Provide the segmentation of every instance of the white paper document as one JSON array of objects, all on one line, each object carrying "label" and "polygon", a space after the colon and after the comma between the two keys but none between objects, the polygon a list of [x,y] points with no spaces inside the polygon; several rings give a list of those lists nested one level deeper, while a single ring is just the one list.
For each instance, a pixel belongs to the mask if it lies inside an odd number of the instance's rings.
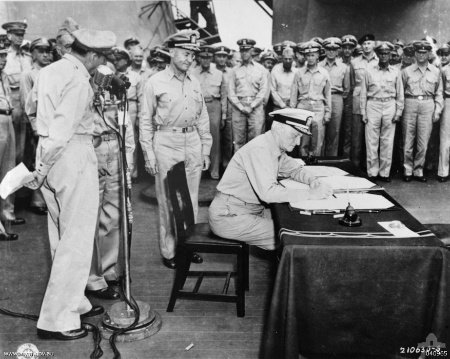
[{"label": "white paper document", "polygon": [[25,165],[21,162],[21,163],[8,172],[5,176],[0,184],[0,195],[4,200],[11,194],[21,188],[24,184],[29,182],[33,180],[34,178],[33,174],[27,169]]},{"label": "white paper document", "polygon": [[377,187],[377,185],[365,178],[353,176],[330,176],[319,179],[324,183],[328,184],[333,190],[338,191],[347,191],[347,189],[350,191],[361,190],[365,190],[369,189],[373,187]]},{"label": "white paper document", "polygon": [[290,202],[290,207],[297,209],[310,211],[323,210],[345,210],[349,202],[354,209],[359,210],[380,210],[389,208],[394,206],[394,204],[384,197],[380,195],[365,193],[338,193],[327,199],[315,200],[306,200],[295,202]]},{"label": "white paper document", "polygon": [[344,176],[348,174],[348,172],[338,168],[330,166],[304,166],[305,170],[306,169],[315,176],[319,177],[338,176]]},{"label": "white paper document", "polygon": [[396,237],[417,237],[420,235],[406,227],[401,221],[395,220],[394,221],[380,222],[378,222],[378,224],[394,235]]},{"label": "white paper document", "polygon": [[311,187],[307,184],[303,183],[290,179],[284,179],[279,182],[284,186],[284,187],[292,189],[309,190],[310,188]]}]

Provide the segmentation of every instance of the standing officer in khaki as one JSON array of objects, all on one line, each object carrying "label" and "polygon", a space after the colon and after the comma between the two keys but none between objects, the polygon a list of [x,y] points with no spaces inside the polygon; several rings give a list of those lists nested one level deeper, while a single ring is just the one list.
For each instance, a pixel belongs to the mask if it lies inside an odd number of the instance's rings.
[{"label": "standing officer in khaki", "polygon": [[[15,167],[15,140],[11,114],[12,112],[12,108],[10,100],[10,90],[8,76],[3,72],[7,59],[8,48],[7,47],[7,39],[0,39],[0,127],[0,182],[9,171]],[[9,196],[4,200],[0,197],[0,220],[5,223],[10,223],[16,219],[14,212],[14,201],[12,196]],[[18,239],[17,234],[7,233],[3,229],[0,240],[13,240]]]},{"label": "standing officer in khaki", "polygon": [[[195,52],[199,50],[198,42],[199,32],[187,30],[176,33],[165,40],[171,55],[171,64],[164,70],[152,76],[145,85],[140,126],[140,141],[143,151],[147,170],[151,175],[156,175],[155,182],[159,213],[159,224],[160,248],[164,265],[172,269],[176,267],[175,256],[176,244],[166,183],[167,173],[172,166],[181,161],[185,161],[187,180],[196,219],[198,211],[198,194],[202,170],[208,170],[210,163],[209,154],[211,149],[212,141],[207,110],[198,80],[187,72],[194,61]],[[202,261],[196,254],[192,259],[197,263]]]},{"label": "standing officer in khaki", "polygon": [[423,170],[428,143],[430,136],[433,122],[438,122],[443,108],[443,88],[442,79],[439,69],[429,63],[428,59],[432,46],[426,41],[418,41],[414,43],[416,63],[407,67],[402,71],[405,99],[405,107],[402,122],[402,128],[404,143],[404,181],[409,182],[414,177],[417,181],[425,182],[428,180],[423,175]]},{"label": "standing officer in khaki", "polygon": [[383,181],[390,182],[390,172],[392,160],[393,146],[396,124],[400,119],[404,105],[403,87],[400,70],[389,64],[390,54],[394,47],[390,42],[381,42],[375,49],[379,59],[378,65],[368,68],[361,84],[361,108],[362,120],[365,125],[366,153],[367,153],[367,171],[369,178],[378,178]]},{"label": "standing officer in khaki", "polygon": [[350,157],[355,166],[359,167],[363,156],[364,130],[364,125],[362,121],[361,110],[361,101],[360,97],[361,89],[361,85],[366,71],[368,67],[376,65],[378,63],[378,59],[374,51],[375,41],[375,37],[371,34],[366,34],[358,41],[362,48],[362,56],[355,58],[350,65],[352,65],[351,69],[352,83],[354,84],[353,93],[353,117],[351,135],[352,142],[351,145],[351,152]]},{"label": "standing officer in khaki", "polygon": [[[353,107],[353,90],[354,84],[352,80],[352,76],[350,76],[350,90],[348,96],[344,100],[344,101],[341,130],[341,136],[340,146],[342,155],[346,157],[350,158],[351,150],[352,135]],[[357,45],[357,40],[355,36],[351,35],[344,35],[341,39],[341,47],[342,51],[341,56],[342,62],[348,67],[350,74],[353,72],[351,62],[353,57],[352,56],[354,50]]]},{"label": "standing officer in khaki", "polygon": [[[128,114],[132,124],[135,137],[135,143],[138,143],[138,130],[139,118],[141,103],[142,89],[141,76],[131,68],[131,56],[129,52],[123,48],[117,47],[114,50],[114,55],[115,59],[114,66],[115,66],[117,75],[124,75],[128,78],[131,85],[127,90],[128,108]],[[137,151],[135,148],[133,156],[133,161],[130,165],[131,171],[131,177],[134,182],[138,178],[137,162]]]},{"label": "standing officer in khaki", "polygon": [[331,84],[331,93],[332,97],[331,104],[331,118],[326,127],[325,142],[325,156],[337,156],[339,143],[344,101],[346,100],[350,91],[350,70],[347,65],[337,60],[338,51],[341,47],[341,39],[334,37],[325,39],[323,45],[325,50],[326,58],[318,64],[326,70],[327,70],[330,76]]},{"label": "standing officer in khaki", "polygon": [[239,45],[242,63],[233,68],[230,78],[228,97],[233,105],[232,120],[233,128],[234,148],[235,152],[250,140],[263,133],[265,120],[264,111],[264,101],[267,95],[268,89],[268,81],[267,70],[261,65],[252,59],[252,49],[256,42],[251,39],[241,39],[236,42]]},{"label": "standing officer in khaki", "polygon": [[221,144],[222,166],[225,170],[233,155],[233,140],[232,117],[232,111],[233,107],[231,103],[228,99],[228,86],[230,81],[231,69],[226,66],[227,58],[231,54],[231,50],[227,47],[223,46],[218,46],[215,50],[214,58],[217,69],[223,72],[226,83],[227,110],[225,119],[223,127],[220,134],[221,138]]},{"label": "standing officer in khaki", "polygon": [[26,128],[27,120],[24,114],[24,110],[20,102],[20,78],[23,72],[32,69],[32,57],[21,49],[21,45],[23,41],[25,32],[28,24],[24,21],[16,21],[3,24],[2,28],[6,30],[11,42],[11,45],[8,51],[7,62],[4,71],[7,75],[9,79],[11,90],[11,104],[14,110],[12,115],[16,142],[16,163],[22,162],[24,153],[26,137]]},{"label": "standing officer in khaki", "polygon": [[439,163],[438,168],[437,178],[439,182],[447,182],[449,173],[450,149],[450,64],[446,64],[441,70],[442,79],[443,85],[443,89],[444,105],[443,112],[441,117],[440,130],[439,134],[440,136]]},{"label": "standing officer in khaki", "polygon": [[207,109],[210,123],[210,132],[212,136],[213,142],[211,150],[211,164],[209,169],[211,178],[216,180],[219,179],[219,175],[221,156],[221,145],[220,130],[224,127],[227,113],[227,84],[223,72],[210,65],[214,54],[214,49],[210,46],[204,46],[200,48],[199,57],[200,66],[196,67],[192,70],[191,74],[196,77],[200,84]]},{"label": "standing officer in khaki", "polygon": [[293,66],[295,57],[294,50],[290,47],[286,47],[282,52],[281,63],[275,65],[271,72],[270,79],[271,94],[274,105],[274,110],[283,109],[290,106],[290,93],[292,85],[294,81],[296,70]]},{"label": "standing officer in khaki", "polygon": [[105,52],[110,50],[117,40],[113,32],[80,29],[72,33],[76,40],[72,45],[72,53],[64,55],[62,59],[42,69],[36,82],[38,101],[36,125],[39,137],[34,175],[35,179],[26,186],[34,189],[41,186],[49,213],[48,221],[51,256],[53,260],[50,276],[40,312],[37,328],[38,336],[43,339],[69,340],[83,337],[87,335],[86,329],[80,327],[80,315],[84,317],[101,314],[104,308],[92,305],[84,295],[91,265],[99,202],[98,191],[97,161],[92,141],[94,132],[93,107],[93,92],[89,80],[95,69],[106,62]]},{"label": "standing officer in khaki", "polygon": [[290,96],[290,107],[294,108],[298,108],[311,111],[315,113],[314,119],[311,124],[311,131],[312,135],[311,140],[305,136],[301,137],[300,152],[300,156],[319,156],[323,155],[323,148],[325,133],[325,125],[330,121],[331,115],[331,84],[330,77],[327,71],[318,65],[319,55],[321,48],[319,44],[313,41],[309,41],[304,43],[302,50],[306,57],[307,66],[299,69],[295,75]]}]

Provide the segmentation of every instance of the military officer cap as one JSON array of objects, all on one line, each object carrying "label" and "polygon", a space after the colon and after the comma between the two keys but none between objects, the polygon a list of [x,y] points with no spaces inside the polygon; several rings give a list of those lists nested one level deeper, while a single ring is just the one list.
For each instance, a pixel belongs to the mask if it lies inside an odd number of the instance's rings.
[{"label": "military officer cap", "polygon": [[290,47],[287,47],[283,50],[282,55],[283,56],[294,56],[294,49]]},{"label": "military officer cap", "polygon": [[321,46],[320,44],[316,42],[311,40],[304,43],[301,49],[302,52],[306,54],[307,53],[320,52],[321,48]]},{"label": "military officer cap", "polygon": [[310,126],[314,116],[313,112],[301,109],[286,108],[270,112],[269,116],[273,117],[274,121],[288,125],[300,132],[309,136],[313,136],[310,131]]},{"label": "military officer cap", "polygon": [[393,44],[395,47],[399,47],[404,48],[405,46],[405,42],[403,40],[399,39],[395,39],[393,42]]},{"label": "military officer cap", "polygon": [[309,41],[313,41],[317,43],[321,46],[323,46],[323,42],[324,42],[323,38],[319,37],[314,37]]},{"label": "military officer cap", "polygon": [[116,37],[114,33],[110,31],[105,31],[85,29],[82,28],[77,30],[72,33],[75,39],[75,43],[76,43],[81,47],[87,50],[94,51],[100,53],[106,54],[110,53],[112,49],[116,43]]},{"label": "military officer cap", "polygon": [[201,46],[198,54],[202,57],[213,57],[214,53],[214,48],[211,46]]},{"label": "military officer cap", "polygon": [[52,45],[48,39],[43,37],[41,37],[32,41],[30,45],[30,52],[37,48],[47,49],[51,49],[52,47]]},{"label": "military officer cap", "polygon": [[112,48],[112,51],[116,59],[124,59],[128,61],[129,62],[131,62],[131,56],[129,52],[129,51],[124,48],[116,46]]},{"label": "military officer cap", "polygon": [[129,37],[131,38],[127,38],[124,42],[124,47],[127,48],[131,46],[139,45],[140,43],[139,39],[135,37]]},{"label": "military officer cap", "polygon": [[20,47],[23,51],[30,52],[30,48],[31,42],[29,41],[30,40],[24,39],[21,44]]},{"label": "military officer cap", "polygon": [[421,41],[416,41],[413,43],[414,51],[417,52],[427,52],[432,50],[432,46],[431,45],[428,41],[424,40],[419,40]]},{"label": "military officer cap", "polygon": [[271,51],[267,51],[263,53],[261,57],[261,61],[270,60],[274,61],[272,62],[277,62],[277,57],[275,53]]},{"label": "military officer cap", "polygon": [[414,56],[414,48],[413,43],[410,43],[406,45],[405,46],[403,50],[404,52],[404,55],[410,57]]},{"label": "military officer cap", "polygon": [[366,34],[360,38],[358,42],[361,46],[365,41],[375,41],[375,36],[372,34]]},{"label": "military officer cap", "polygon": [[283,51],[286,47],[296,48],[294,47],[296,47],[296,43],[292,41],[288,40],[286,40],[281,43]]},{"label": "military officer cap", "polygon": [[375,52],[378,53],[386,52],[391,53],[395,48],[393,44],[387,41],[381,41],[375,48]]},{"label": "military officer cap", "polygon": [[9,33],[13,33],[24,34],[28,25],[27,24],[26,20],[22,20],[24,21],[16,21],[8,22],[3,24],[2,27],[4,29]]},{"label": "military officer cap", "polygon": [[437,55],[442,56],[444,55],[447,56],[450,54],[450,48],[449,44],[445,43],[446,44],[441,45],[437,51]]},{"label": "military officer cap", "polygon": [[358,43],[356,37],[353,35],[345,35],[341,37],[342,46],[348,45],[351,46],[356,47]]},{"label": "military officer cap", "polygon": [[256,41],[252,39],[244,38],[237,41],[237,45],[239,46],[240,50],[248,50],[252,48],[253,48],[256,43]]},{"label": "military officer cap", "polygon": [[262,53],[263,51],[263,49],[259,47],[255,46],[254,46],[252,50],[252,55],[256,56]]},{"label": "military officer cap", "polygon": [[279,56],[282,53],[283,47],[282,43],[276,43],[278,44],[274,44],[273,47],[274,52],[278,54]]},{"label": "military officer cap", "polygon": [[339,38],[335,37],[330,37],[326,39],[325,39],[323,43],[323,47],[326,49],[331,50],[336,50],[340,48],[342,44],[341,40]]},{"label": "military officer cap", "polygon": [[224,46],[220,45],[222,46],[217,46],[215,49],[215,54],[218,55],[229,55],[230,53],[230,49],[228,47]]},{"label": "military officer cap", "polygon": [[296,44],[295,50],[298,52],[299,52],[303,53],[302,46],[303,48],[304,42],[300,42]]},{"label": "military officer cap", "polygon": [[200,35],[198,31],[194,30],[182,30],[166,38],[164,42],[168,48],[175,48],[188,50],[193,51],[199,51],[199,45],[200,47],[199,41]]},{"label": "military officer cap", "polygon": [[77,22],[71,17],[67,17],[61,25],[57,33],[56,38],[58,38],[65,34],[69,34],[70,35],[75,31],[79,29],[79,26]]}]

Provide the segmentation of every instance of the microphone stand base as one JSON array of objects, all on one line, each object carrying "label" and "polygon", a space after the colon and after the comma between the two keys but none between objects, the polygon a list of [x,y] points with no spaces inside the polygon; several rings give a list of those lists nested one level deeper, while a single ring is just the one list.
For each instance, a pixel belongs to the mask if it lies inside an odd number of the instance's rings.
[{"label": "microphone stand base", "polygon": [[[155,334],[160,330],[162,323],[161,317],[158,312],[152,310],[149,304],[141,301],[136,301],[140,312],[138,325],[131,330],[117,336],[117,342],[131,342],[147,338]],[[102,323],[101,329],[102,337],[107,340],[116,331],[127,327],[133,323],[135,319],[135,312],[127,306],[126,302],[116,302],[105,314]]]}]

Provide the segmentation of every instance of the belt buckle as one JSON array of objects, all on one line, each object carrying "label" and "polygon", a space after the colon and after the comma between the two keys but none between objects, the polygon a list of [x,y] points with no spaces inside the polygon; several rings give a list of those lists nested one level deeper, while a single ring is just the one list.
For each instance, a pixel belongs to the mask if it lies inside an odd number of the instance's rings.
[{"label": "belt buckle", "polygon": [[182,133],[186,133],[188,129],[189,128],[186,127],[182,128]]},{"label": "belt buckle", "polygon": [[314,100],[310,100],[310,104],[313,105],[314,105],[315,100],[314,102]]},{"label": "belt buckle", "polygon": [[418,96],[418,100],[422,100],[425,98],[422,96]]}]

